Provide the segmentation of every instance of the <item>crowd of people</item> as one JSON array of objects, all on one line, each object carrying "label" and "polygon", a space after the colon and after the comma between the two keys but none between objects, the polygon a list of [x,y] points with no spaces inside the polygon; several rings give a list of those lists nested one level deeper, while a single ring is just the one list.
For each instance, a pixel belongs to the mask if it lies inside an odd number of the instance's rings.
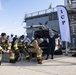
[{"label": "crowd of people", "polygon": [[27,35],[26,39],[24,36],[25,35],[23,35],[18,38],[16,34],[14,38],[13,35],[9,36],[6,35],[6,33],[2,33],[1,35],[0,42],[0,63],[1,65],[2,58],[2,54],[6,54],[4,53],[9,54],[9,62],[11,63],[15,63],[21,60],[20,53],[23,53],[27,61],[28,60],[30,59],[30,53],[35,53],[36,55],[37,60],[38,64],[42,64],[42,60],[43,60],[42,56],[42,52],[43,52],[41,48],[39,46],[40,42],[41,44],[40,37],[41,36],[37,35],[36,36],[31,42]]},{"label": "crowd of people", "polygon": [[[25,39],[24,35],[22,35],[18,38],[16,34],[15,37],[11,34],[11,36],[6,35],[6,33],[1,33],[0,42],[0,63],[1,65],[2,58],[2,54],[9,54],[9,62],[11,63],[15,63],[21,60],[21,56],[20,55],[21,53],[24,54],[25,59],[28,60],[31,58],[31,54],[34,53],[36,54],[36,56],[38,64],[42,64],[43,59],[42,55],[43,51],[40,47],[40,44],[44,41],[40,38],[42,37],[38,34],[36,34],[34,39],[30,40],[27,35]],[[56,36],[54,34],[53,35],[51,31],[49,34],[48,40],[49,38],[48,49],[46,54],[47,54],[46,60],[50,59],[49,58],[50,53],[51,55],[51,59],[53,59],[54,52],[55,48],[55,40]]]}]

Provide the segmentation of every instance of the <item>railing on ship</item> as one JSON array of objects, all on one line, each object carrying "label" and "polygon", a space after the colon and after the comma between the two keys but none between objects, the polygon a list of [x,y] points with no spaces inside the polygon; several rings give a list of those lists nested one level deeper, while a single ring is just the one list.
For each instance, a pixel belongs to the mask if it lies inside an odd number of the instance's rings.
[{"label": "railing on ship", "polygon": [[37,16],[44,14],[48,14],[49,13],[57,11],[56,10],[56,8],[50,8],[52,9],[47,9],[35,12],[27,14],[25,14],[25,18],[27,18]]}]

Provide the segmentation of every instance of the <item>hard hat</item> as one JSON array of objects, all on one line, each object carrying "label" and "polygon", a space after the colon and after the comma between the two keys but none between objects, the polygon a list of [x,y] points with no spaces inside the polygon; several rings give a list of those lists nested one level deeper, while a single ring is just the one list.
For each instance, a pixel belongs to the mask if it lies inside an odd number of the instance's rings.
[{"label": "hard hat", "polygon": [[42,43],[44,41],[43,38],[39,38],[41,39],[38,39],[39,43]]}]

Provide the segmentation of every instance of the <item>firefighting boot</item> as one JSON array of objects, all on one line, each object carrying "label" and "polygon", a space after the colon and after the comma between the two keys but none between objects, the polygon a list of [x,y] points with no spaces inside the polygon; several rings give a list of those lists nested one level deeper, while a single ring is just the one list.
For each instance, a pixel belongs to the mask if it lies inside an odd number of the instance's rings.
[{"label": "firefighting boot", "polygon": [[38,64],[42,64],[43,58],[39,58],[38,60],[37,58]]},{"label": "firefighting boot", "polygon": [[10,63],[16,63],[15,58],[16,57],[10,56],[9,64]]},{"label": "firefighting boot", "polygon": [[10,57],[9,62],[11,63],[15,63],[15,55],[11,50],[10,53]]}]

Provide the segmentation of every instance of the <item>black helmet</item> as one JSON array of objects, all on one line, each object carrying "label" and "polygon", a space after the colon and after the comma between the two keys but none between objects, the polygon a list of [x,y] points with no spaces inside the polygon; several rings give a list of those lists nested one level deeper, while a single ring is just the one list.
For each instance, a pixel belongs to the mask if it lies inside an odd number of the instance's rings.
[{"label": "black helmet", "polygon": [[6,35],[6,33],[1,33],[1,37],[2,36]]}]

